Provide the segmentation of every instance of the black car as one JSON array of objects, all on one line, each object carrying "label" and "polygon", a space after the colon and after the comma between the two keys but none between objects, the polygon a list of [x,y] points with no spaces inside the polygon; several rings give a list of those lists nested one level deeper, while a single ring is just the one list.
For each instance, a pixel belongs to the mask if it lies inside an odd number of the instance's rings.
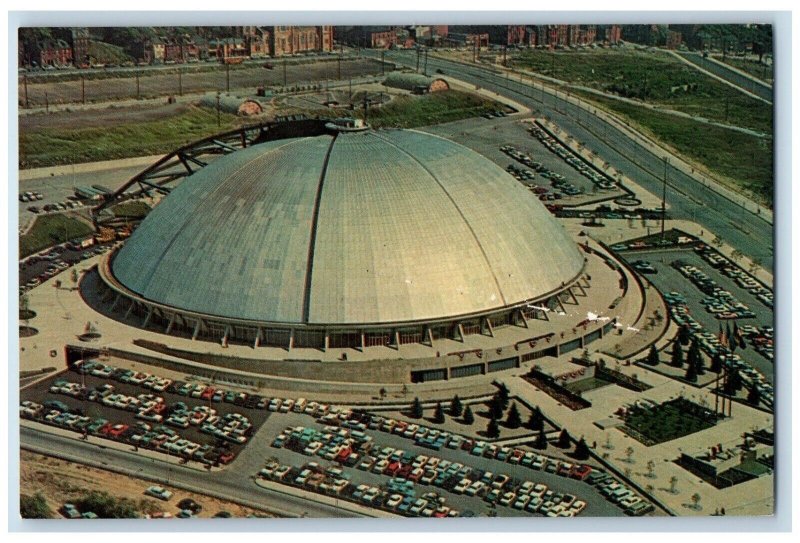
[{"label": "black car", "polygon": [[202,506],[190,498],[186,498],[182,500],[177,504],[179,509],[184,510],[189,510],[195,515],[202,511]]},{"label": "black car", "polygon": [[36,206],[31,206],[27,208],[27,210],[33,213],[38,213],[40,212],[40,208]]}]

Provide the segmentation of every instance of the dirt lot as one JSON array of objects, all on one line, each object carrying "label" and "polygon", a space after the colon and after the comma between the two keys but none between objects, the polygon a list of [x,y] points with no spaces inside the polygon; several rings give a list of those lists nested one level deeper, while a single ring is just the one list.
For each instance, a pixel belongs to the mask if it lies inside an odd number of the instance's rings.
[{"label": "dirt lot", "polygon": [[19,117],[19,133],[44,129],[60,128],[69,129],[93,128],[100,126],[108,128],[134,122],[145,122],[159,120],[179,115],[187,111],[191,105],[184,103],[167,104],[165,103],[157,106],[150,104],[135,105],[131,107],[120,107],[116,105],[111,105],[105,109],[89,109],[77,111],[61,111],[48,114],[39,114],[23,115]]},{"label": "dirt lot", "polygon": [[[160,73],[156,69],[140,76],[138,94],[136,77],[124,77],[85,81],[85,98],[87,102],[99,102],[141,97],[142,98],[226,90],[226,70],[220,65],[217,70],[205,72],[187,72],[179,77],[178,73]],[[82,85],[81,80],[26,84],[29,107],[44,106],[46,102],[50,104],[79,103],[82,99]],[[230,70],[230,90],[250,88],[254,93],[257,86],[284,86],[284,70],[282,64],[276,61],[274,69],[268,70],[261,66],[236,67]],[[337,79],[339,75],[338,61],[331,61],[286,65],[286,83],[290,86],[297,83]],[[381,62],[365,59],[348,59],[341,62],[341,79],[371,75],[381,75]],[[25,89],[21,80],[18,85],[19,102],[24,105]]]},{"label": "dirt lot", "polygon": [[202,495],[190,493],[166,486],[175,495],[169,503],[142,494],[151,483],[138,479],[21,450],[20,467],[20,494],[34,495],[37,491],[42,493],[51,509],[55,512],[65,503],[78,499],[90,491],[106,491],[114,497],[132,499],[139,505],[139,511],[164,511],[175,515],[178,511],[175,503],[186,497],[192,498],[204,507],[198,517],[209,518],[221,511],[226,511],[239,518],[253,514],[268,516],[263,512]]}]

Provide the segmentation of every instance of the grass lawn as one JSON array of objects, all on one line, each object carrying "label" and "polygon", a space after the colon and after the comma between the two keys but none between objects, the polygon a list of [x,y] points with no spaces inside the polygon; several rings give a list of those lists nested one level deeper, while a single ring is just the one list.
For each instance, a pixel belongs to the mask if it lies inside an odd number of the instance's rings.
[{"label": "grass lawn", "polygon": [[575,394],[579,394],[613,384],[613,383],[607,380],[594,377],[590,377],[592,378],[584,379],[566,384],[564,388]]},{"label": "grass lawn", "polygon": [[72,129],[64,127],[56,128],[43,127],[20,133],[20,168],[29,168],[106,160],[165,153],[192,141],[218,132],[235,128],[239,119],[234,115],[221,113],[221,126],[217,126],[216,112],[194,106],[176,115],[146,122],[133,122],[116,126],[111,130],[101,127]]},{"label": "grass lawn", "polygon": [[[505,109],[503,105],[492,100],[486,99],[474,94],[455,90],[450,90],[418,96],[399,96],[381,108],[370,109],[368,121],[373,127],[388,127],[411,128],[448,122],[481,115],[487,112]],[[363,119],[363,110],[356,110],[355,115]]]},{"label": "grass lawn", "polygon": [[63,214],[39,216],[32,227],[24,236],[20,237],[20,256],[25,257],[51,245],[61,243],[73,239],[83,237],[94,231],[88,224]]},{"label": "grass lawn", "polygon": [[526,51],[513,61],[515,66],[619,96],[636,99],[647,103],[661,105],[690,114],[766,133],[773,133],[773,107],[750,97],[708,76],[665,53],[653,53],[631,50],[601,50],[558,52],[553,53],[537,50]]},{"label": "grass lawn", "polygon": [[[728,64],[738,69],[743,71],[756,78],[769,83],[773,82],[773,69],[772,65],[766,65],[762,63],[758,63],[756,59],[750,60],[751,59],[726,57],[724,63]],[[722,60],[720,57],[718,60]]]},{"label": "grass lawn", "polygon": [[583,97],[627,118],[640,127],[642,132],[648,133],[686,157],[697,162],[710,171],[721,175],[731,189],[748,194],[756,201],[771,208],[773,204],[773,142],[771,138],[763,138],[674,116],[638,106],[586,93],[580,93]]},{"label": "grass lawn", "polygon": [[111,208],[112,213],[117,217],[121,218],[140,219],[146,216],[151,210],[150,206],[141,201],[129,201],[116,205]]},{"label": "grass lawn", "polygon": [[627,433],[648,446],[676,439],[714,426],[713,413],[709,415],[708,410],[683,398],[668,401],[652,409],[635,407],[629,408],[622,431],[631,430]]}]

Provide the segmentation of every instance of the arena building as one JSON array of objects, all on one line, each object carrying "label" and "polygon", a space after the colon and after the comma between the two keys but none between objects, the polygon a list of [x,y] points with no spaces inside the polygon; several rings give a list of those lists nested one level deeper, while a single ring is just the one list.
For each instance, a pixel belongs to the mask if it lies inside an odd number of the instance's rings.
[{"label": "arena building", "polygon": [[504,327],[522,327],[543,307],[552,307],[583,278],[588,258],[535,196],[497,165],[472,150],[437,136],[413,130],[376,130],[330,125],[325,133],[265,142],[222,156],[187,178],[157,205],[123,245],[97,267],[111,310],[140,316],[143,327],[186,338],[287,348],[358,349],[406,344],[433,345],[439,338],[460,339]]}]

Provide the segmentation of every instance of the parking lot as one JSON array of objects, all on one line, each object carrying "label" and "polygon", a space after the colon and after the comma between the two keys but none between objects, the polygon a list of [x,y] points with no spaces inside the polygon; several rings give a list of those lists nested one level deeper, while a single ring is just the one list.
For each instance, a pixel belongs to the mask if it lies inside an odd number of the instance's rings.
[{"label": "parking lot", "polygon": [[[30,256],[19,263],[19,276],[20,294],[24,288],[29,289],[46,280],[65,271],[68,271],[70,267],[84,260],[105,252],[112,247],[114,243],[98,244],[84,248],[69,243],[55,246],[43,256]],[[66,273],[61,279],[63,284],[71,284],[70,274]]]},{"label": "parking lot", "polygon": [[[594,183],[571,166],[566,161],[550,150],[538,139],[529,132],[531,125],[527,123],[522,123],[518,117],[485,119],[479,118],[453,122],[424,128],[425,131],[451,139],[474,150],[487,157],[505,169],[511,164],[525,169],[529,169],[502,151],[501,146],[510,145],[519,151],[530,156],[534,160],[542,164],[543,168],[563,177],[566,182],[571,184],[583,193],[576,196],[565,195],[559,200],[542,202],[547,204],[576,205],[605,198],[615,198],[628,194],[619,189],[598,191]],[[551,187],[551,180],[544,178],[537,174],[534,178],[528,181],[541,187]]]},{"label": "parking lot", "polygon": [[[192,413],[198,408],[215,410],[220,420],[241,415],[245,415],[252,427],[245,435],[252,436],[269,417],[271,413],[263,408],[251,408],[244,405],[237,405],[231,402],[207,400],[177,393],[171,386],[161,392],[144,386],[107,377],[99,377],[88,373],[84,374],[74,370],[67,370],[20,391],[20,402],[30,401],[42,404],[49,402],[60,402],[68,407],[69,411],[94,420],[103,419],[111,423],[125,425],[131,429],[146,424],[157,429],[159,422],[140,416],[137,411],[103,404],[99,395],[94,401],[89,399],[92,392],[113,386],[113,393],[131,397],[147,394],[162,398],[166,408],[162,412],[163,422],[167,419],[169,413],[174,412],[179,403],[184,403],[187,413]],[[183,439],[202,445],[209,445],[217,449],[229,451],[235,456],[246,445],[230,440],[224,440],[202,430],[202,424],[186,422],[185,427],[165,423],[165,427],[170,427]],[[74,383],[86,391],[73,396],[51,390],[51,386],[60,381],[70,383]],[[129,433],[123,433],[119,438],[126,440],[130,437]]]},{"label": "parking lot", "polygon": [[[622,510],[606,500],[595,487],[583,482],[544,471],[534,471],[529,468],[492,459],[473,456],[466,450],[445,448],[435,451],[416,445],[413,440],[397,435],[380,431],[369,430],[364,433],[371,437],[377,446],[401,449],[413,455],[433,456],[495,473],[502,473],[520,481],[528,480],[545,484],[554,491],[573,495],[586,502],[587,506],[582,515],[587,516],[622,516]],[[436,492],[445,498],[447,505],[463,513],[470,511],[476,515],[487,515],[492,508],[480,497],[453,493],[432,485],[417,483],[417,495],[429,492]],[[270,436],[278,436],[289,426],[301,426],[322,431],[325,424],[309,417],[294,413],[271,417],[260,430]],[[298,467],[315,460],[323,466],[335,464],[315,456],[310,456],[284,448],[271,447],[264,454],[265,458],[273,457],[280,463]],[[385,486],[392,477],[352,467],[341,466],[353,485],[366,484],[372,486]],[[531,516],[528,512],[497,504],[496,511],[499,516]]]},{"label": "parking lot", "polygon": [[[618,253],[629,262],[643,260],[652,265],[656,272],[647,274],[647,278],[663,293],[678,292],[684,296],[691,315],[702,325],[706,332],[717,334],[721,322],[724,330],[728,321],[718,319],[700,302],[708,296],[671,264],[677,260],[699,269],[746,306],[756,315],[752,318],[737,319],[738,325],[773,326],[773,311],[749,292],[737,285],[735,281],[710,265],[692,249],[669,249],[665,250],[626,251]],[[736,352],[743,360],[761,373],[769,383],[774,384],[774,370],[773,363],[750,347]]]}]

